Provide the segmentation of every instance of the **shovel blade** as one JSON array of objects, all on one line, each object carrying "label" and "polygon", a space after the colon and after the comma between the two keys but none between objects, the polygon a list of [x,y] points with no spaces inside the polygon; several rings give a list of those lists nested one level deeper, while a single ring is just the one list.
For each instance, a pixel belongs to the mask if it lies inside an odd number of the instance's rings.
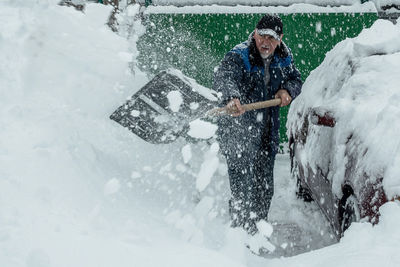
[{"label": "shovel blade", "polygon": [[169,143],[174,141],[181,136],[184,136],[189,129],[189,122],[197,118],[213,107],[214,107],[217,100],[217,96],[216,92],[200,85],[190,78],[183,75],[180,71],[173,69],[169,69],[159,73],[121,106],[111,114],[110,118],[130,130],[145,141],[155,144]]}]

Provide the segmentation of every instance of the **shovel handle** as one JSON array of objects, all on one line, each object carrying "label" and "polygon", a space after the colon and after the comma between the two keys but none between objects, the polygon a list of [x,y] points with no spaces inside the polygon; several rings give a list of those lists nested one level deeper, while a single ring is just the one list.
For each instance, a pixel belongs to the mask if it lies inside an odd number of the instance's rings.
[{"label": "shovel handle", "polygon": [[[275,99],[263,101],[247,104],[242,105],[245,111],[248,111],[277,106],[281,104],[281,100],[282,99],[279,98]],[[222,107],[220,108],[215,108],[206,113],[208,114],[207,115],[215,116],[222,115],[228,115],[236,113],[237,111],[236,107],[229,108],[227,107]]]},{"label": "shovel handle", "polygon": [[275,99],[264,101],[247,104],[242,105],[245,111],[249,111],[254,110],[271,107],[280,105],[281,104],[281,100],[282,99],[278,98],[276,99]]}]

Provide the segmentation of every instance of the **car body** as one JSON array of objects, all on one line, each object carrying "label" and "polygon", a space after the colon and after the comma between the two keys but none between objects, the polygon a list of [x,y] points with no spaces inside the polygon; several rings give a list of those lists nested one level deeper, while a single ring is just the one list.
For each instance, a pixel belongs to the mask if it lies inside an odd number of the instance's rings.
[{"label": "car body", "polygon": [[[291,171],[292,175],[296,179],[298,187],[297,195],[307,201],[314,200],[328,220],[338,240],[353,221],[365,220],[375,224],[379,222],[379,207],[388,201],[382,185],[383,177],[383,172],[373,177],[359,169],[360,163],[364,158],[358,154],[358,150],[351,149],[351,145],[358,142],[357,135],[353,134],[349,135],[348,140],[348,145],[345,149],[345,155],[348,159],[344,167],[344,178],[340,184],[341,190],[340,194],[335,194],[332,189],[332,183],[329,178],[334,170],[332,162],[336,156],[329,152],[335,151],[334,147],[331,147],[334,143],[329,140],[334,135],[336,122],[334,117],[328,112],[320,109],[314,110],[313,108],[303,122],[303,127],[300,131],[290,136]],[[316,162],[316,168],[311,167],[309,162],[305,161],[302,157],[309,136],[320,131],[326,132],[317,141],[325,144],[323,148],[326,152],[326,157]]]},{"label": "car body", "polygon": [[399,89],[400,65],[400,27],[386,20],[379,20],[369,29],[365,29],[358,37],[342,41],[331,50],[319,67],[310,74],[304,84],[302,92],[291,105],[287,124],[292,167],[291,172],[298,185],[298,196],[309,201],[314,200],[328,220],[338,240],[353,221],[367,221],[375,224],[379,222],[379,208],[386,202],[400,199],[400,142],[398,135],[400,128],[400,93]]}]

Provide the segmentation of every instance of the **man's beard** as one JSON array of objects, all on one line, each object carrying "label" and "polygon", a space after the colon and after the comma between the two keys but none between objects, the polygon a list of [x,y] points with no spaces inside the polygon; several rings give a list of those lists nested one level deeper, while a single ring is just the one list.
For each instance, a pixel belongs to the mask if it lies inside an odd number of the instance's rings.
[{"label": "man's beard", "polygon": [[270,57],[272,54],[270,53],[260,53],[260,55],[262,59],[266,59]]},{"label": "man's beard", "polygon": [[258,51],[260,52],[260,56],[264,59],[266,59],[271,56],[272,52],[271,54],[271,48],[268,46],[262,46],[262,48],[266,48],[268,52],[264,52]]}]

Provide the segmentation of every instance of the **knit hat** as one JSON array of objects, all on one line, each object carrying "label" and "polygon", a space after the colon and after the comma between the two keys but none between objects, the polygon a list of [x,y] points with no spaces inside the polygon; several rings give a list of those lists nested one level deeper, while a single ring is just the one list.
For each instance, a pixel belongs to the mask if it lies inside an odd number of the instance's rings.
[{"label": "knit hat", "polygon": [[281,20],[279,16],[275,15],[268,14],[263,16],[257,24],[256,27],[256,31],[259,35],[263,36],[264,35],[269,35],[276,39],[276,40],[280,40],[280,37],[283,32],[283,25]]}]

